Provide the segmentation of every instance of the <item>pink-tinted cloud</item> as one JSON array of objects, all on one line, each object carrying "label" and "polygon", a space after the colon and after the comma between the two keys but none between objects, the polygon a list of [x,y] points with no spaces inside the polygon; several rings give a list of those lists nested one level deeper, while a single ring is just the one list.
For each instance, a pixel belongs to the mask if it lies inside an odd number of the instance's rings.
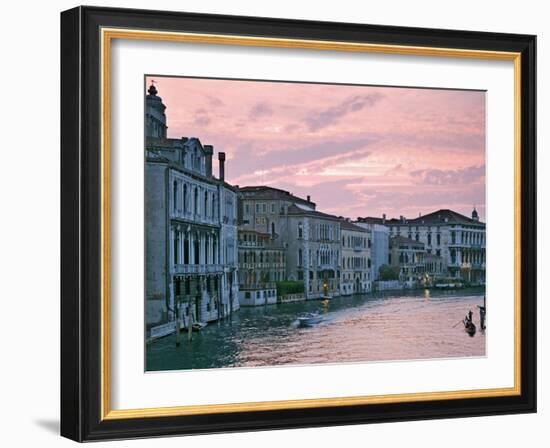
[{"label": "pink-tinted cloud", "polygon": [[485,207],[485,92],[471,91],[273,82],[156,77],[156,85],[166,107],[169,137],[193,136],[227,154],[226,175],[229,182],[243,186],[264,184],[287,189],[301,196],[311,195],[320,210],[349,217],[386,214],[390,216],[425,214],[437,208],[450,208],[468,215],[475,204],[483,219]]}]

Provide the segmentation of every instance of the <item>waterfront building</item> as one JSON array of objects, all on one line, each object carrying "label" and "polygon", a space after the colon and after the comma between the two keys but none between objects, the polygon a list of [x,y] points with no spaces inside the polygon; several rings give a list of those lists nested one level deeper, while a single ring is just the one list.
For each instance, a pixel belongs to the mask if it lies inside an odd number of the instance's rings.
[{"label": "waterfront building", "polygon": [[446,273],[444,269],[444,265],[442,257],[436,255],[432,253],[425,253],[423,258],[424,266],[424,275],[423,282],[424,286],[432,286],[436,284],[438,279],[445,277]]},{"label": "waterfront building", "polygon": [[390,251],[389,256],[389,264],[390,266],[399,268],[399,280],[409,286],[413,286],[422,280],[424,272],[424,258],[425,250],[424,243],[401,236],[395,236],[390,238],[389,247]]},{"label": "waterfront building", "polygon": [[238,233],[239,293],[239,303],[243,306],[255,306],[277,303],[276,282],[284,280],[286,275],[285,250],[280,244],[280,239],[275,239],[272,234],[249,230],[240,229]]},{"label": "waterfront building", "polygon": [[227,316],[239,308],[237,267],[237,208],[238,190],[224,181],[224,171],[225,153],[219,152],[219,178],[212,174],[213,146],[203,145],[198,138],[167,138],[165,107],[154,85],[150,85],[146,98],[145,121],[146,132],[145,165],[145,235],[146,267],[146,323],[150,333],[158,335],[172,332],[177,314],[183,325],[187,325],[189,314],[194,322],[208,322]]},{"label": "waterfront building", "polygon": [[240,197],[241,229],[268,233],[277,245],[284,248],[286,257],[285,280],[299,281],[304,283],[304,294],[307,299],[323,297],[325,295],[340,295],[340,219],[335,216],[319,212],[309,196],[305,199],[296,196],[287,191],[267,186],[248,186],[240,188]]},{"label": "waterfront building", "polygon": [[470,218],[449,209],[443,209],[412,219],[408,219],[402,216],[398,219],[385,220],[390,230],[390,236],[401,236],[424,243],[427,253],[436,255],[442,258],[444,272],[451,277],[459,278],[468,283],[480,285],[485,284],[485,268],[486,256],[485,252],[486,236],[486,224],[480,221],[478,211],[474,208]]},{"label": "waterfront building", "polygon": [[371,253],[371,230],[359,226],[347,220],[340,221],[341,233],[341,263],[340,290],[342,295],[346,295],[369,292],[371,291],[372,270]]},{"label": "waterfront building", "polygon": [[385,224],[386,219],[385,215],[381,218],[371,217],[357,218],[356,225],[370,231],[371,235],[371,256],[372,270],[371,268],[372,281],[378,281],[380,276],[379,270],[382,265],[388,265],[389,261],[389,229]]}]

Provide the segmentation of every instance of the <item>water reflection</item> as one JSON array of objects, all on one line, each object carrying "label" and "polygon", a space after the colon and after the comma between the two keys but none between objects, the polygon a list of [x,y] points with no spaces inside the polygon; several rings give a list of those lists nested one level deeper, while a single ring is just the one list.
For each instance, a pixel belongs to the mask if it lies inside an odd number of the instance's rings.
[{"label": "water reflection", "polygon": [[[279,365],[394,360],[479,356],[485,355],[485,333],[478,331],[473,338],[468,336],[460,322],[469,310],[474,311],[474,322],[480,329],[477,305],[482,305],[484,291],[479,289],[467,289],[458,291],[419,290],[414,292],[343,297],[327,301],[311,301],[252,308],[242,308],[228,320],[209,324],[201,333],[194,333],[192,342],[183,341],[180,347],[175,348],[175,336],[170,336],[147,345],[147,370],[200,369],[230,367],[275,366]],[[310,328],[299,327],[297,317],[304,312],[319,312],[323,317],[322,322]]]}]

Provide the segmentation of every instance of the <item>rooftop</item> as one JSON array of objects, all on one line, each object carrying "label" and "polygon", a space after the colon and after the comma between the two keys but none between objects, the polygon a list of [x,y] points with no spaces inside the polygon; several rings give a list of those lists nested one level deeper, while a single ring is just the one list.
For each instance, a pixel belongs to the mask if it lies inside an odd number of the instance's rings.
[{"label": "rooftop", "polygon": [[473,219],[449,209],[441,209],[425,215],[410,219],[405,217],[386,219],[375,217],[360,217],[356,220],[363,222],[374,224],[393,225],[422,225],[453,224],[475,224],[484,226],[485,223]]},{"label": "rooftop", "polygon": [[452,210],[448,209],[442,209],[407,221],[413,224],[426,224],[449,223],[464,223],[485,224],[475,220]]},{"label": "rooftop", "polygon": [[341,229],[366,233],[368,233],[368,230],[353,223],[347,220],[343,219],[342,221],[341,219]]},{"label": "rooftop", "polygon": [[284,200],[303,204],[315,208],[316,204],[303,198],[294,195],[288,191],[268,186],[245,186],[240,188],[240,192],[245,193],[245,197],[249,197],[253,196],[253,199],[266,200]]},{"label": "rooftop", "polygon": [[288,207],[287,215],[305,216],[314,217],[325,219],[328,219],[340,221],[342,219],[336,216],[320,212],[315,210],[303,208],[293,204]]},{"label": "rooftop", "polygon": [[424,246],[424,243],[406,237],[400,236],[390,237],[390,245],[401,244],[408,244],[420,246]]},{"label": "rooftop", "polygon": [[374,217],[358,217],[357,220],[358,222],[372,224],[384,224],[388,221],[384,218]]}]

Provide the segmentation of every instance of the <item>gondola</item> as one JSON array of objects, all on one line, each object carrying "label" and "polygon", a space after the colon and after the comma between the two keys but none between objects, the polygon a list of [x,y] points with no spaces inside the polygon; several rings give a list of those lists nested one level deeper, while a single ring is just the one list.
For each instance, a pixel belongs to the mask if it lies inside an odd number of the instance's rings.
[{"label": "gondola", "polygon": [[472,337],[475,335],[476,331],[476,325],[471,321],[467,319],[464,319],[463,321],[466,333],[470,336]]}]

